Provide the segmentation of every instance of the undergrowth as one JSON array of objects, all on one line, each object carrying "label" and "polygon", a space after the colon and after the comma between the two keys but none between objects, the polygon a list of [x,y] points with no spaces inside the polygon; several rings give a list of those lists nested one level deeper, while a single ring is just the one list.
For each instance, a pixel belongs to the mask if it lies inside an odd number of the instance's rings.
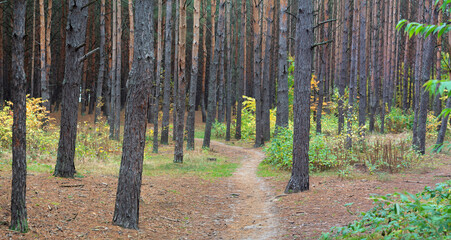
[{"label": "undergrowth", "polygon": [[333,227],[329,233],[323,233],[320,239],[326,240],[331,239],[434,239],[451,239],[451,181],[437,184],[435,188],[427,187],[421,192],[417,194],[406,193],[398,193],[381,196],[371,197],[376,205],[371,211],[362,213],[362,219],[356,221],[344,227]]}]

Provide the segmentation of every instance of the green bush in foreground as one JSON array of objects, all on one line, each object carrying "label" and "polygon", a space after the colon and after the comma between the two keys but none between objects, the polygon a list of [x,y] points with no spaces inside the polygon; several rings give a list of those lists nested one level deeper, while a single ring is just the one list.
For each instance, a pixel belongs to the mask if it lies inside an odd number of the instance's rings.
[{"label": "green bush in foreground", "polygon": [[329,233],[323,233],[320,239],[326,240],[331,239],[451,239],[451,181],[437,184],[435,188],[427,187],[421,192],[415,195],[408,193],[403,194],[399,193],[373,197],[373,200],[376,205],[374,208],[367,212],[362,213],[363,218],[344,227],[333,227]]}]

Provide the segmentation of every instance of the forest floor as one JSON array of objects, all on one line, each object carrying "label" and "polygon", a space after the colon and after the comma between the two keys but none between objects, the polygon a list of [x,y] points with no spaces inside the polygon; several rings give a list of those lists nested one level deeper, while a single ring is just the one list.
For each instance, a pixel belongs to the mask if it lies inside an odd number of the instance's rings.
[{"label": "forest floor", "polygon": [[[359,212],[369,210],[372,206],[371,194],[384,194],[407,191],[415,193],[428,186],[451,179],[451,156],[442,154],[430,156],[428,166],[396,174],[370,174],[356,169],[352,179],[340,179],[335,172],[313,174],[310,179],[311,191],[288,195],[282,194],[290,176],[289,172],[273,170],[259,163],[265,158],[261,149],[255,149],[236,142],[223,143],[213,140],[211,149],[206,154],[204,162],[209,154],[214,157],[223,156],[227,159],[222,161],[236,163],[238,167],[230,177],[208,177],[182,173],[149,175],[143,177],[140,211],[140,231],[128,230],[112,225],[112,220],[117,183],[117,175],[93,172],[74,179],[53,178],[50,173],[30,172],[27,178],[27,204],[30,232],[26,234],[22,234],[8,230],[10,215],[11,171],[0,170],[0,239],[316,239],[324,232],[335,226],[343,226],[358,218]],[[201,148],[201,140],[196,140],[196,148]],[[346,208],[346,203],[354,203]]]}]

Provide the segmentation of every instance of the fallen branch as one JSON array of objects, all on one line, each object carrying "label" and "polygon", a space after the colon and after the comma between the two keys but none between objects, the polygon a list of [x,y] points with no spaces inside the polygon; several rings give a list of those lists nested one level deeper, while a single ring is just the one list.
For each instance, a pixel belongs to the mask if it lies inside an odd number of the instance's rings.
[{"label": "fallen branch", "polygon": [[79,184],[77,185],[60,185],[60,187],[67,188],[83,187],[84,187],[84,184]]}]

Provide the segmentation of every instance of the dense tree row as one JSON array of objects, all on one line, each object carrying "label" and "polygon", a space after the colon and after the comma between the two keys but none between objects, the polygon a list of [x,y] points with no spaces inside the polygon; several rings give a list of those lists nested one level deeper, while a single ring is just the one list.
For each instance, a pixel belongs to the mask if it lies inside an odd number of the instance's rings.
[{"label": "dense tree row", "polygon": [[[45,107],[51,111],[61,111],[61,129],[57,160],[54,176],[73,177],[75,173],[74,156],[79,106],[82,114],[95,114],[95,122],[104,114],[108,118],[111,139],[121,140],[121,109],[125,107],[125,116],[123,153],[114,220],[116,224],[137,229],[138,218],[127,219],[129,214],[135,215],[139,209],[139,196],[146,125],[145,119],[154,126],[153,152],[158,152],[158,144],[169,144],[171,108],[175,145],[174,162],[182,163],[186,128],[187,149],[194,149],[195,109],[202,110],[202,120],[206,122],[203,147],[210,148],[212,126],[215,121],[227,124],[226,140],[231,140],[231,119],[236,119],[235,138],[241,139],[241,116],[243,95],[254,97],[256,102],[255,147],[261,146],[270,139],[270,109],[277,107],[277,127],[288,127],[290,118],[289,109],[288,57],[293,56],[295,61],[294,82],[294,164],[292,177],[287,187],[287,192],[308,190],[308,138],[310,127],[310,105],[315,105],[316,130],[320,132],[324,101],[338,101],[338,133],[348,134],[347,147],[352,147],[354,109],[358,107],[358,123],[361,128],[359,134],[364,137],[368,118],[368,131],[375,131],[376,118],[380,117],[379,131],[384,132],[386,114],[394,107],[416,112],[413,130],[413,145],[419,152],[425,153],[425,130],[428,110],[435,110],[437,115],[444,104],[440,97],[430,97],[423,87],[425,80],[444,76],[442,52],[451,52],[448,38],[438,43],[436,36],[410,38],[394,27],[402,18],[429,23],[440,21],[446,16],[434,10],[434,0],[368,0],[314,0],[310,1],[276,0],[160,0],[156,1],[108,0],[95,1],[79,0],[62,1],[42,0],[0,2],[0,102],[13,99],[15,103],[14,112],[23,112],[25,93],[48,100]],[[22,138],[13,137],[14,156],[24,154],[25,146],[14,142],[24,142]],[[17,161],[19,174],[24,174],[22,159]],[[16,126],[14,135],[21,136],[22,126]],[[318,87],[311,90],[312,73]]]}]

